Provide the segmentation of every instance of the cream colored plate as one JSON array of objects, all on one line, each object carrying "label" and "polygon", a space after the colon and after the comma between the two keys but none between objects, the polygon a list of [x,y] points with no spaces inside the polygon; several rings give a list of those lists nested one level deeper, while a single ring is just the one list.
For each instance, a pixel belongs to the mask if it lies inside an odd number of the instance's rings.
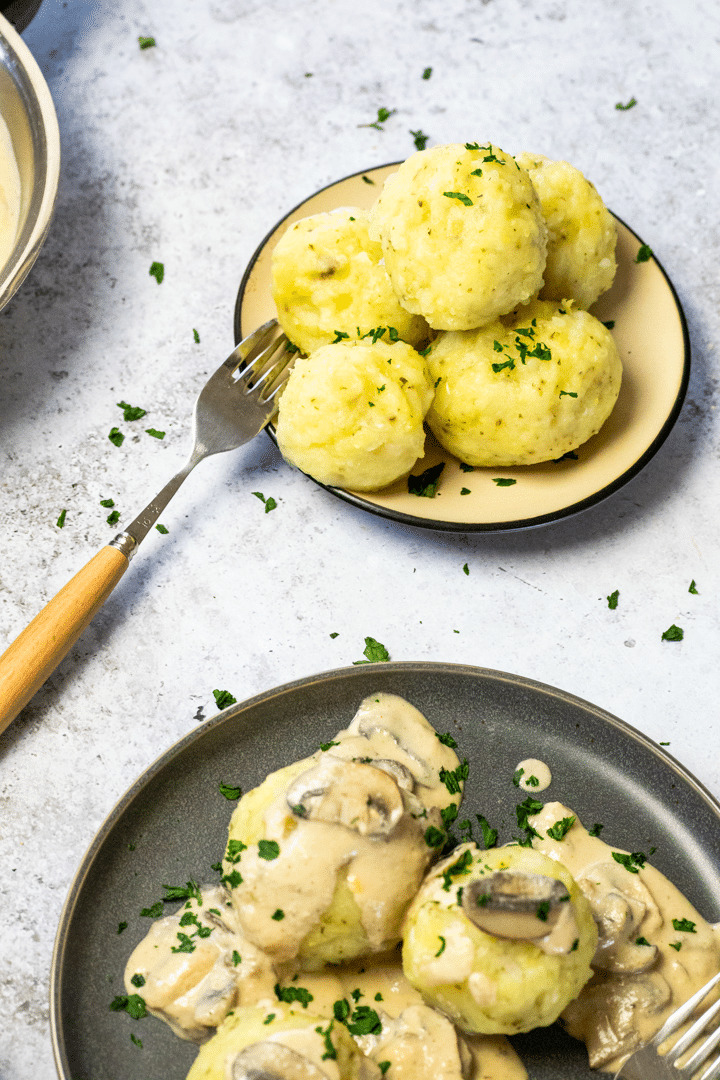
[{"label": "cream colored plate", "polygon": [[[521,528],[551,522],[595,504],[629,481],[657,451],[674,424],[683,401],[689,376],[690,346],[684,314],[667,275],[654,257],[643,263],[635,262],[641,240],[618,218],[617,274],[612,289],[601,298],[591,311],[603,321],[614,320],[613,332],[624,367],[622,388],[615,409],[601,431],[577,451],[577,459],[514,468],[478,468],[468,473],[428,435],[425,455],[412,470],[415,475],[442,461],[446,463],[434,499],[408,494],[406,478],[377,493],[357,493],[337,488],[326,489],[351,503],[397,521],[438,530],[479,531]],[[386,177],[397,169],[397,162],[335,182],[305,200],[274,227],[255,252],[240,286],[235,313],[236,341],[276,314],[271,295],[270,261],[273,247],[289,225],[300,218],[344,206],[371,207]],[[515,486],[497,486],[493,480],[500,477],[514,478]]]}]

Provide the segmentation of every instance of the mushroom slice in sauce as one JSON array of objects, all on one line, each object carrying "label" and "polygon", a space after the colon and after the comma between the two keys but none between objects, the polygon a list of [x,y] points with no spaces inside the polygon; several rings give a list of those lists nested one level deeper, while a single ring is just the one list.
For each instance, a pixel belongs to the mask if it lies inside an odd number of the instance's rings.
[{"label": "mushroom slice in sauce", "polygon": [[593,962],[594,968],[619,974],[629,974],[647,971],[656,963],[659,948],[654,944],[637,944],[638,935],[653,934],[662,924],[662,915],[651,894],[638,875],[631,874],[622,866],[615,862],[608,861],[594,864],[586,869],[577,880],[590,903],[599,933],[599,942]]},{"label": "mushroom slice in sauce", "polygon": [[328,1080],[328,1073],[320,1069],[309,1059],[296,1051],[277,1042],[263,1041],[252,1045],[241,1051],[228,1066],[227,1074],[231,1080]]},{"label": "mushroom slice in sauce", "polygon": [[391,1074],[398,1080],[426,1080],[431,1077],[435,1080],[469,1080],[473,1075],[473,1057],[463,1038],[450,1020],[434,1009],[425,1005],[407,1006],[396,1019],[382,1013],[382,1034],[364,1037],[367,1046],[362,1048],[376,1061],[390,1061]]},{"label": "mushroom slice in sauce", "polygon": [[297,817],[332,824],[338,824],[367,836],[388,836],[403,816],[404,808],[402,794],[395,779],[385,771],[368,764],[342,760],[326,754],[319,764],[303,773],[290,784],[286,796],[287,805]]},{"label": "mushroom slice in sauce", "polygon": [[470,883],[463,889],[462,902],[463,911],[473,923],[486,932],[500,938],[532,941],[546,936],[557,926],[569,902],[568,890],[561,881],[539,874],[514,871],[498,871],[487,877]]}]

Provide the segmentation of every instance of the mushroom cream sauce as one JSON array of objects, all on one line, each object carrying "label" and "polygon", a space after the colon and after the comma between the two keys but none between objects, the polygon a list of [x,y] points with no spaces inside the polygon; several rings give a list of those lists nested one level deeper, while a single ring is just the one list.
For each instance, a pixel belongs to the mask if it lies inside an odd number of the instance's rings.
[{"label": "mushroom cream sauce", "polygon": [[[312,1015],[331,1018],[336,1001],[361,1002],[376,1012],[383,1029],[355,1037],[363,1053],[391,1070],[389,1080],[524,1080],[527,1072],[505,1037],[463,1034],[425,1002],[404,977],[397,948],[403,915],[433,854],[425,830],[442,825],[440,809],[460,801],[462,785],[437,778],[458,775],[459,759],[414,707],[393,694],[373,694],[362,703],[351,725],[312,757],[271,775],[269,799],[261,816],[262,838],[280,849],[276,858],[262,858],[260,844],[241,846],[240,860],[226,851],[224,884],[198,889],[175,914],[157,920],[128,960],[124,978],[128,994],[140,993],[149,1012],[165,1020],[179,1036],[201,1043],[211,1037],[225,1017],[253,1005],[276,1017],[284,1014],[282,987],[303,988]],[[566,1030],[587,1044],[591,1066],[612,1073],[629,1053],[657,1031],[669,1013],[720,969],[720,928],[710,926],[666,878],[642,859],[610,847],[585,829],[570,809],[554,801],[528,820],[536,834],[532,846],[567,867],[590,902],[600,935],[591,979],[561,1017]],[[332,900],[340,873],[359,908],[364,955],[352,955],[352,940],[339,948],[342,962],[317,971],[328,958],[328,946],[314,930]],[[340,1080],[337,1064],[307,1050],[308,1075]],[[574,818],[560,841],[547,834],[554,823]],[[531,758],[522,764],[541,775],[544,764]],[[261,786],[238,803],[233,823],[248,798],[263,790]],[[232,1060],[218,1076],[234,1076]],[[296,1050],[303,1046],[303,1033],[294,1032]]]}]

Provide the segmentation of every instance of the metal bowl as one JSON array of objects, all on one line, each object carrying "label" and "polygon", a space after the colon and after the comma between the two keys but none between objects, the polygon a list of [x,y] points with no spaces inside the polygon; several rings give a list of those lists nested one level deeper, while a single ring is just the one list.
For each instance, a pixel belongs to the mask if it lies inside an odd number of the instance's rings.
[{"label": "metal bowl", "polygon": [[48,232],[57,194],[60,160],[60,143],[58,122],[50,91],[37,63],[17,32],[4,16],[0,15],[0,113],[8,126],[20,174],[21,202],[18,231],[14,247],[5,265],[0,268],[0,308],[5,306],[23,282],[36,258]]}]

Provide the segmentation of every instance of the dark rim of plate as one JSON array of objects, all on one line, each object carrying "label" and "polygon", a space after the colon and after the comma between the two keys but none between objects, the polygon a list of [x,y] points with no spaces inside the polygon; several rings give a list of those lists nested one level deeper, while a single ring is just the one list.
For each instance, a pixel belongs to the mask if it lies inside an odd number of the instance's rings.
[{"label": "dark rim of plate", "polygon": [[[467,523],[429,519],[408,514],[375,504],[369,500],[340,488],[322,484],[309,476],[313,483],[351,505],[399,523],[433,531],[461,533],[480,532],[499,532],[532,528],[556,522],[595,506],[623,487],[640,472],[665,442],[677,419],[685,398],[690,378],[691,350],[690,338],[685,314],[676,291],[663,266],[653,253],[653,258],[667,284],[678,312],[683,336],[683,372],[680,388],[672,409],[654,440],[631,466],[607,485],[585,498],[553,512],[528,518],[488,523]],[[269,230],[252,255],[241,281],[236,300],[233,320],[234,340],[237,345],[245,334],[241,324],[241,309],[247,283],[261,253],[276,229],[312,197],[338,184],[376,169],[398,166],[403,162],[397,161],[357,171],[324,186],[291,209]],[[642,245],[643,240],[621,219],[612,214]],[[267,428],[267,434],[277,446],[277,442],[272,430]]]}]

